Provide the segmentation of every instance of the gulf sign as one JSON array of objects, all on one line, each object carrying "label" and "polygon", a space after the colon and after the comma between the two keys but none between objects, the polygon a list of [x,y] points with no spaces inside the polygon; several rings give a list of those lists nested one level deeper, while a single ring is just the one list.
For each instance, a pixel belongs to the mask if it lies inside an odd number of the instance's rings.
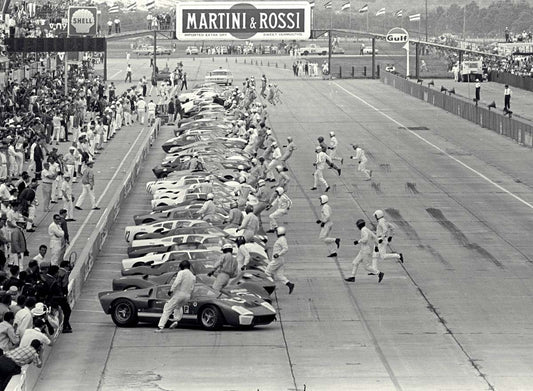
[{"label": "gulf sign", "polygon": [[405,29],[396,27],[392,29],[387,33],[386,37],[386,41],[390,43],[407,43],[409,40],[409,35],[407,31]]},{"label": "gulf sign", "polygon": [[283,39],[292,40],[308,40],[311,33],[311,7],[309,1],[266,2],[181,2],[177,3],[176,24],[177,29],[176,35],[179,40],[277,40]]}]

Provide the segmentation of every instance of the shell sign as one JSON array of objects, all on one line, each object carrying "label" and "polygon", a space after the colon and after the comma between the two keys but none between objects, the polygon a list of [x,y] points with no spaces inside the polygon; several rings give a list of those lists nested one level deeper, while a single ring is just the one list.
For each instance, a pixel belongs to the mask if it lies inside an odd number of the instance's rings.
[{"label": "shell sign", "polygon": [[77,36],[96,36],[97,32],[97,7],[70,6],[68,14],[68,35],[72,37]]},{"label": "shell sign", "polygon": [[200,39],[211,40],[279,40],[283,39],[296,40],[308,40],[311,32],[311,4],[307,1],[257,1],[255,2],[178,2],[176,18],[177,38],[181,40],[196,40]]}]

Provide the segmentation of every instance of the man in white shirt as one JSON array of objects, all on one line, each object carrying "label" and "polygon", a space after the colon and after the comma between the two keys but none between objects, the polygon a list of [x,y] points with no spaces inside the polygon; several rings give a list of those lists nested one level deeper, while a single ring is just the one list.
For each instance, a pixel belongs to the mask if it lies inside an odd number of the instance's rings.
[{"label": "man in white shirt", "polygon": [[156,105],[151,99],[147,106],[148,114],[148,124],[150,125],[155,121],[156,109],[157,106]]},{"label": "man in white shirt", "polygon": [[54,214],[53,218],[53,222],[49,225],[48,229],[48,233],[50,238],[50,246],[51,257],[50,262],[55,265],[59,264],[59,256],[61,251],[64,238],[64,232],[60,225],[61,221],[61,218],[58,214]]},{"label": "man in white shirt", "polygon": [[350,159],[359,161],[358,162],[358,170],[359,172],[363,172],[365,174],[366,178],[365,180],[371,180],[372,176],[372,170],[367,169],[366,166],[367,160],[365,152],[362,148],[356,145],[352,145],[352,146],[356,153],[355,155],[350,157]]},{"label": "man in white shirt", "polygon": [[41,318],[37,318],[34,322],[34,327],[28,329],[24,332],[22,337],[20,341],[20,347],[25,347],[30,346],[32,340],[36,339],[40,341],[44,345],[52,346],[52,342],[49,337],[42,331],[46,329],[45,321]]},{"label": "man in white shirt", "polygon": [[19,345],[20,337],[16,333],[13,326],[14,320],[14,316],[13,312],[9,311],[4,314],[4,318],[0,325],[0,348],[4,353],[14,348]]},{"label": "man in white shirt", "polygon": [[316,155],[316,160],[314,164],[315,168],[314,177],[314,182],[312,190],[316,190],[319,182],[321,184],[325,187],[325,192],[329,191],[330,187],[326,181],[323,176],[323,171],[325,168],[327,162],[331,163],[330,157],[324,152],[320,146],[315,147]]},{"label": "man in white shirt", "polygon": [[35,306],[37,300],[33,297],[28,297],[23,308],[16,312],[14,320],[14,325],[18,336],[22,337],[25,331],[33,327],[33,317],[31,311]]},{"label": "man in white shirt", "polygon": [[156,332],[162,332],[172,312],[174,320],[170,327],[171,328],[177,327],[178,323],[181,319],[183,315],[183,306],[190,300],[196,280],[196,278],[190,270],[190,262],[184,259],[179,266],[180,270],[177,274],[175,279],[168,293],[171,298],[164,306],[163,313],[160,319]]},{"label": "man in white shirt", "polygon": [[67,210],[67,221],[75,221],[73,215],[74,206],[73,201],[72,186],[70,174],[65,174],[63,178],[64,179],[62,183],[61,190],[63,201],[63,208]]},{"label": "man in white shirt", "polygon": [[146,107],[147,107],[146,103],[143,98],[144,97],[139,97],[139,99],[137,102],[137,113],[139,121],[141,125],[144,125],[144,123],[146,115]]}]

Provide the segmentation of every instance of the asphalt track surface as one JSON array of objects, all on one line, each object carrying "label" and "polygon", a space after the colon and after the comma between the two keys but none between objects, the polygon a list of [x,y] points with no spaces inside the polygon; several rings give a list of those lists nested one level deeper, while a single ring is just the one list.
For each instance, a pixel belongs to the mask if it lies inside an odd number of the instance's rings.
[{"label": "asphalt track surface", "polygon": [[[290,297],[285,286],[278,286],[274,302],[279,312],[278,322],[249,331],[227,329],[219,332],[207,332],[191,327],[154,335],[151,325],[119,330],[101,310],[96,297],[97,292],[110,288],[111,279],[119,274],[120,260],[125,257],[124,226],[132,224],[132,215],[150,208],[143,184],[153,178],[150,169],[164,156],[159,146],[172,132],[164,128],[88,279],[83,296],[73,315],[74,334],[60,337],[42,373],[37,390],[391,390],[533,390],[530,364],[533,360],[531,303],[533,178],[531,167],[531,150],[375,81],[289,80],[282,69],[230,64],[236,75],[253,75],[258,79],[262,73],[281,82],[283,104],[269,108],[270,124],[280,141],[292,134],[298,147],[290,163],[291,182],[289,192],[294,204],[284,224],[288,229],[289,250],[286,274],[297,286]],[[359,217],[368,219],[377,208],[385,210],[388,218],[399,227],[391,247],[404,253],[406,264],[386,261],[379,265],[386,276],[381,284],[360,268],[355,284],[344,283],[358,249],[351,244],[358,236],[354,223]],[[319,191],[311,191],[315,139],[331,130],[336,131],[345,161],[341,178],[329,170],[325,175],[332,188],[329,194],[335,223],[332,233],[342,239],[338,259],[327,258],[326,246],[318,240]],[[365,147],[374,178],[365,182],[348,157],[352,151],[349,143],[357,143]],[[189,74],[203,75],[207,70],[225,63],[186,61]]]}]

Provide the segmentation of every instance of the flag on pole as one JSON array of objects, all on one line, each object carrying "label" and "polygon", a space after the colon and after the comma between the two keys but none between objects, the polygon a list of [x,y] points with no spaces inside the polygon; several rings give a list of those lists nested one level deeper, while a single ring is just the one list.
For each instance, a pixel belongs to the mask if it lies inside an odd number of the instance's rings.
[{"label": "flag on pole", "polygon": [[315,2],[316,1],[312,0],[310,2],[310,7],[313,8],[315,7]]},{"label": "flag on pole", "polygon": [[119,6],[116,4],[112,5],[108,10],[109,15],[110,14],[119,13]]},{"label": "flag on pole", "polygon": [[332,7],[332,1],[329,1],[324,4],[324,8],[329,9],[333,8]]},{"label": "flag on pole", "polygon": [[360,13],[364,13],[368,12],[368,4],[366,4],[361,8],[360,8],[358,12]]},{"label": "flag on pole", "polygon": [[409,19],[411,22],[416,21],[420,21],[421,19],[421,15],[420,13],[416,13],[418,14],[409,15]]},{"label": "flag on pole", "polygon": [[386,12],[386,8],[382,8],[376,12],[376,16],[384,15]]},{"label": "flag on pole", "polygon": [[155,0],[147,0],[146,3],[146,7],[149,11],[150,10],[154,9],[156,5],[155,4]]},{"label": "flag on pole", "polygon": [[403,9],[399,9],[401,10],[396,11],[395,16],[398,17],[403,17]]},{"label": "flag on pole", "polygon": [[136,10],[137,6],[137,5],[136,1],[134,1],[125,7],[126,11],[131,12],[135,10]]},{"label": "flag on pole", "polygon": [[349,10],[351,8],[351,4],[350,1],[347,1],[347,2],[341,5],[341,9],[342,11]]}]

